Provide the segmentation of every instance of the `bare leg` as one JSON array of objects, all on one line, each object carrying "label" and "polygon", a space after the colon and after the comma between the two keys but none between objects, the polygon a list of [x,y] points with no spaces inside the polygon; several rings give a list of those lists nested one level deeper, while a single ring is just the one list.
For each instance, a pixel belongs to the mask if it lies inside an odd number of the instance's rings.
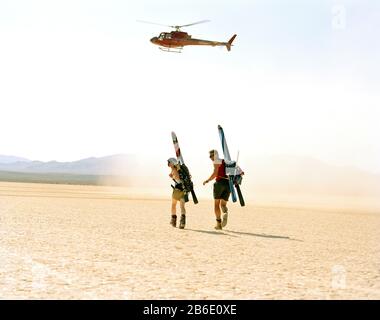
[{"label": "bare leg", "polygon": [[171,209],[171,213],[172,215],[176,215],[176,210],[177,200],[176,200],[172,198]]},{"label": "bare leg", "polygon": [[215,229],[218,230],[222,230],[222,226],[221,221],[222,223],[221,216],[220,204],[221,200],[219,199],[215,199],[214,202],[214,210],[216,218],[216,224]]},{"label": "bare leg", "polygon": [[226,201],[222,199],[221,202],[221,208],[223,213],[227,213],[228,211],[227,205],[227,201]]},{"label": "bare leg", "polygon": [[184,229],[186,224],[186,217],[185,200],[183,199],[180,200],[181,215],[180,224],[179,228],[182,229]]},{"label": "bare leg", "polygon": [[222,228],[223,227],[225,227],[227,225],[228,215],[227,201],[226,201],[222,199],[221,202],[221,207],[223,214]]},{"label": "bare leg", "polygon": [[176,212],[176,208],[177,200],[176,200],[172,198],[171,209],[171,219],[170,224],[174,227],[176,227],[177,219]]},{"label": "bare leg", "polygon": [[185,201],[186,200],[182,199],[181,198],[180,203],[181,214],[184,215],[186,214],[185,203]]},{"label": "bare leg", "polygon": [[221,213],[220,206],[221,200],[219,199],[215,199],[214,202],[214,210],[216,218],[217,219],[221,219]]}]

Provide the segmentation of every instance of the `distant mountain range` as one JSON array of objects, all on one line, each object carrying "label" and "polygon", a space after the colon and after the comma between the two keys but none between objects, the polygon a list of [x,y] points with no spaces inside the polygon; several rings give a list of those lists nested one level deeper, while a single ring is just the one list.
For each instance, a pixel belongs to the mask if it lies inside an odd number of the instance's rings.
[{"label": "distant mountain range", "polygon": [[46,162],[38,161],[32,161],[24,158],[5,156],[0,156],[0,181],[19,182],[55,183],[72,184],[107,185],[133,185],[147,183],[141,176],[151,175],[151,171],[145,169],[144,167],[152,167],[152,165],[147,165],[150,159],[138,158],[132,155],[124,154],[119,155],[115,155],[97,158],[93,157],[71,162],[66,162],[50,161]]},{"label": "distant mountain range", "polygon": [[37,161],[33,161],[23,158],[7,156],[0,156],[0,171],[30,173],[59,173],[74,174],[97,175],[130,175],[132,171],[138,166],[138,162],[135,156],[129,155],[115,155],[98,158],[93,157],[71,162],[65,162],[51,161],[47,162]]},{"label": "distant mountain range", "polygon": [[334,166],[310,157],[278,155],[279,156],[266,157],[251,159],[248,166],[253,171],[248,173],[248,168],[246,173],[253,177],[245,180],[246,184],[252,188],[253,192],[279,193],[283,192],[292,193],[324,194],[333,195],[366,196],[375,196],[380,197],[380,174],[371,173],[351,166]]},{"label": "distant mountain range", "polygon": [[[246,193],[255,194],[259,192],[274,193],[297,193],[359,196],[369,196],[380,197],[380,175],[368,172],[352,167],[342,167],[331,165],[313,158],[294,156],[280,156],[246,159],[243,169],[246,173],[243,180],[243,188]],[[0,156],[0,181],[37,182],[54,183],[122,185],[143,187],[148,186],[165,190],[170,189],[170,180],[167,176],[169,172],[166,166],[166,159],[157,159],[125,154],[97,158],[93,157],[71,162],[63,162],[51,161],[47,162],[33,161],[23,158],[8,156]],[[209,163],[205,162],[199,166],[192,164],[191,171],[193,175],[193,180],[199,193],[206,191],[201,186],[203,180],[209,176],[211,168]]]},{"label": "distant mountain range", "polygon": [[0,164],[14,163],[17,162],[28,162],[31,161],[25,158],[12,156],[3,155],[0,155]]}]

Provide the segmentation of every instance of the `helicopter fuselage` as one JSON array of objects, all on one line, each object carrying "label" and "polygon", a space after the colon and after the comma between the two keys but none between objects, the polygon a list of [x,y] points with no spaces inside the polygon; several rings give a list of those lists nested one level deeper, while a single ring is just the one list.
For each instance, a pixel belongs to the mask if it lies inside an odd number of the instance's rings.
[{"label": "helicopter fuselage", "polygon": [[210,41],[211,40],[196,39],[194,38],[186,32],[178,31],[173,31],[171,32],[162,32],[158,37],[154,37],[150,40],[152,43],[161,47],[170,48],[181,48],[185,46],[192,45],[197,45],[220,46],[228,46],[228,42]]}]

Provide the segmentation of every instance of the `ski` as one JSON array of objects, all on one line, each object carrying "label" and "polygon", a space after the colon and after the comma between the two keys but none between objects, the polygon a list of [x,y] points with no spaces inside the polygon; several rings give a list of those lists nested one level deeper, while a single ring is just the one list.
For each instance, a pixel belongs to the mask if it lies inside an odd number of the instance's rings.
[{"label": "ski", "polygon": [[238,195],[239,201],[241,206],[245,206],[245,202],[243,196],[241,192],[240,186],[239,185],[235,185]]},{"label": "ski", "polygon": [[243,173],[241,169],[237,166],[237,162],[232,160],[230,154],[227,144],[223,128],[218,124],[218,128],[219,136],[221,141],[226,171],[226,175],[228,176],[230,189],[233,203],[237,201],[237,198],[235,190],[236,189],[239,199],[240,205],[245,207],[245,202],[242,194],[240,188]]},{"label": "ski", "polygon": [[189,191],[191,193],[194,204],[198,204],[198,200],[194,191],[193,184],[189,170],[185,164],[183,158],[176,134],[173,131],[171,134],[174,147],[178,163],[179,169],[178,167],[178,172],[180,176],[180,178],[184,186],[185,194],[185,201],[188,202],[189,200],[188,195]]},{"label": "ski", "polygon": [[242,175],[244,174],[241,169],[238,165],[239,156],[239,152],[238,152],[236,160],[236,166],[234,174],[235,176],[235,187],[238,194],[239,201],[241,206],[245,206],[245,202],[241,191],[240,186],[242,179]]}]

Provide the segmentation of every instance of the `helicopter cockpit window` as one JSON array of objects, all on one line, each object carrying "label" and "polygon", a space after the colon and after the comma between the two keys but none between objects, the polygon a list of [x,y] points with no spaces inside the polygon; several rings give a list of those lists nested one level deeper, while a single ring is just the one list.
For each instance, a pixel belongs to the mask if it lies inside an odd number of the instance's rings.
[{"label": "helicopter cockpit window", "polygon": [[159,40],[163,40],[165,37],[165,33],[161,33],[159,36]]},{"label": "helicopter cockpit window", "polygon": [[168,32],[165,36],[166,39],[171,39],[171,34],[169,33]]}]

